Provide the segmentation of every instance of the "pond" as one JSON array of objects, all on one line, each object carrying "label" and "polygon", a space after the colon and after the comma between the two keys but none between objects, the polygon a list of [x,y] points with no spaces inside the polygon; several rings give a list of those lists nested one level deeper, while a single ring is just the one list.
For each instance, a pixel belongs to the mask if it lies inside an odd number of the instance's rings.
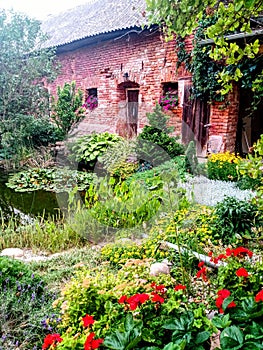
[{"label": "pond", "polygon": [[41,190],[37,191],[27,192],[16,192],[6,186],[6,184],[8,177],[8,173],[0,170],[0,208],[2,219],[6,220],[14,215],[23,217],[28,219],[31,217],[39,216],[47,218],[52,215],[58,215],[60,212],[60,207],[58,203],[58,199],[56,193]]}]

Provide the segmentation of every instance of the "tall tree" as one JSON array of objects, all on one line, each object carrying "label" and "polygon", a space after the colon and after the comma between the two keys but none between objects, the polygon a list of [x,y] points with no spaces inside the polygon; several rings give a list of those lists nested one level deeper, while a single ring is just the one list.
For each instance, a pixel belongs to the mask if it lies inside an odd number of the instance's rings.
[{"label": "tall tree", "polygon": [[28,115],[35,118],[40,118],[49,115],[49,95],[43,83],[45,79],[52,79],[56,76],[58,69],[55,59],[54,50],[40,49],[45,39],[40,29],[40,22],[29,18],[22,14],[11,11],[0,10],[0,134],[0,140],[2,147],[8,138],[8,135],[15,135],[15,129],[24,129],[23,120],[27,120]]}]

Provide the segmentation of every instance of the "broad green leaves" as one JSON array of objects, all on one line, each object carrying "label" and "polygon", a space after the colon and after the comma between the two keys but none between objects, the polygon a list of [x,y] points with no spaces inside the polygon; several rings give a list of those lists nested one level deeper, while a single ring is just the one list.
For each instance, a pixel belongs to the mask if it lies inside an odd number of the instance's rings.
[{"label": "broad green leaves", "polygon": [[[248,41],[241,35],[237,41],[237,34],[242,33],[252,33],[251,23],[260,15],[263,9],[263,4],[262,0],[235,0],[230,2],[207,0],[208,1],[192,0],[172,1],[166,0],[147,0],[148,8],[151,22],[163,25],[165,33],[169,39],[175,35],[183,37],[192,33],[198,28],[199,22],[205,13],[206,18],[214,18],[215,22],[207,27],[204,31],[205,37],[211,39],[214,44],[210,51],[210,57],[216,61],[221,61],[225,68],[218,76],[218,80],[222,87],[221,94],[225,95],[232,90],[233,81],[239,82],[242,79],[243,73],[238,66],[242,63],[245,58],[254,59],[259,51],[259,43],[256,36],[250,36]],[[254,91],[259,91],[262,80],[262,74],[258,74],[253,84]],[[233,65],[237,69],[227,69],[228,65]],[[236,35],[231,38],[232,34]]]}]

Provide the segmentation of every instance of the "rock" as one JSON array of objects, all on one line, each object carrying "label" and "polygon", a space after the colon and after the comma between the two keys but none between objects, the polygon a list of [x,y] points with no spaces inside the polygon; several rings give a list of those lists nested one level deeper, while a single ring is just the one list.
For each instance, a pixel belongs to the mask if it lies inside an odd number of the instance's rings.
[{"label": "rock", "polygon": [[1,256],[7,256],[15,258],[18,258],[24,256],[24,251],[22,249],[18,248],[8,248],[4,249],[1,253]]},{"label": "rock", "polygon": [[168,265],[166,263],[162,262],[160,263],[155,263],[151,265],[150,270],[150,275],[155,276],[157,276],[161,274],[170,274],[170,269]]}]

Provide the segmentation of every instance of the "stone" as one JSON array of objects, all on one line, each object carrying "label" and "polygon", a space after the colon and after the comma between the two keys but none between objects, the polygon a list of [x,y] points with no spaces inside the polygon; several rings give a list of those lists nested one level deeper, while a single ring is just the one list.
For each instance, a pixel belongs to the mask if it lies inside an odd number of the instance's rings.
[{"label": "stone", "polygon": [[155,263],[151,265],[150,270],[150,275],[155,276],[159,276],[161,274],[170,274],[170,268],[166,263],[162,262],[158,263]]},{"label": "stone", "polygon": [[8,248],[4,249],[1,253],[1,256],[7,256],[15,258],[19,258],[23,256],[24,256],[24,251],[22,249],[18,248]]}]

